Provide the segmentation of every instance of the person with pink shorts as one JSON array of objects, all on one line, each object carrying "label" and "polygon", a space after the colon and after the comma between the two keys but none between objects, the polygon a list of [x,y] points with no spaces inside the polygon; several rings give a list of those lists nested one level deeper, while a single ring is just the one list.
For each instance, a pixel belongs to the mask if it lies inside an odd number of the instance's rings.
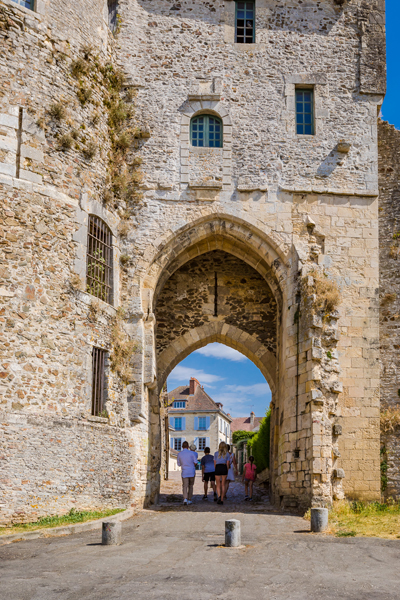
[{"label": "person with pink shorts", "polygon": [[255,480],[257,468],[254,462],[254,457],[250,455],[249,460],[244,466],[243,474],[242,479],[242,483],[244,480],[245,486],[245,501],[252,501],[253,489],[253,484]]}]

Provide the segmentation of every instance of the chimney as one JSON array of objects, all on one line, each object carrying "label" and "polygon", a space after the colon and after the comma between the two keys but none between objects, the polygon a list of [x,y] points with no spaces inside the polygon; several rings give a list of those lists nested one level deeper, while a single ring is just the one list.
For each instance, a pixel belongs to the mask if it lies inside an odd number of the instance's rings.
[{"label": "chimney", "polygon": [[252,411],[251,410],[250,417],[250,424],[253,428],[254,427],[255,413]]},{"label": "chimney", "polygon": [[217,407],[220,409],[221,409],[223,408],[223,404],[219,402],[216,402]]},{"label": "chimney", "polygon": [[196,378],[191,377],[190,381],[190,385],[189,394],[193,396],[196,390],[196,389],[200,384]]}]

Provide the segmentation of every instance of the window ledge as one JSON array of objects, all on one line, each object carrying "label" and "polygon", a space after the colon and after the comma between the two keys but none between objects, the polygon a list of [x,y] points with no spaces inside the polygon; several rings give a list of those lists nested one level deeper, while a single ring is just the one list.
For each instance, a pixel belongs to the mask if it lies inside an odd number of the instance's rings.
[{"label": "window ledge", "polygon": [[93,302],[98,302],[101,310],[106,313],[111,317],[115,316],[116,312],[116,308],[93,295],[92,295],[87,292],[80,290],[76,291],[78,298],[88,306]]},{"label": "window ledge", "polygon": [[189,188],[193,189],[208,190],[222,190],[223,185],[222,182],[216,181],[207,181],[205,182],[189,182]]},{"label": "window ledge", "polygon": [[87,417],[87,420],[91,422],[101,423],[108,424],[109,420],[110,419],[98,416],[91,415]]}]

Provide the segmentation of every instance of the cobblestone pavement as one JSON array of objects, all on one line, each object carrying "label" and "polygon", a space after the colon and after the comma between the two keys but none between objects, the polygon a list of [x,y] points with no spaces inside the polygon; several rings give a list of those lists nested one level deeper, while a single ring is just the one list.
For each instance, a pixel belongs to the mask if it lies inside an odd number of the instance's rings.
[{"label": "cobblestone pavement", "polygon": [[[243,501],[243,487],[239,481],[233,485],[228,501],[221,507],[211,500],[202,501],[202,486],[200,477],[196,478],[194,504],[185,508],[182,504],[179,473],[163,484],[160,504],[123,523],[123,543],[119,546],[101,546],[101,533],[97,531],[57,538],[40,539],[11,544],[0,548],[0,600],[169,600],[253,600],[399,600],[400,541],[356,538],[336,538],[308,533],[309,523],[298,516],[280,514],[272,509],[265,494],[258,490],[254,504]],[[224,548],[224,523],[228,517],[241,520],[243,548],[236,549]]]},{"label": "cobblestone pavement", "polygon": [[[244,485],[238,477],[235,482],[230,483],[228,493],[223,505],[217,505],[213,500],[213,494],[209,483],[208,490],[208,501],[203,500],[204,490],[204,485],[201,479],[201,472],[197,470],[195,480],[193,500],[193,505],[183,508],[198,512],[208,511],[229,512],[235,511],[244,512],[258,512],[273,511],[273,507],[269,503],[269,498],[267,490],[257,486],[254,487],[252,502],[245,501]],[[183,501],[181,477],[180,471],[169,473],[169,480],[162,482],[160,493],[159,506],[159,510],[166,510],[177,509],[181,510]]]}]

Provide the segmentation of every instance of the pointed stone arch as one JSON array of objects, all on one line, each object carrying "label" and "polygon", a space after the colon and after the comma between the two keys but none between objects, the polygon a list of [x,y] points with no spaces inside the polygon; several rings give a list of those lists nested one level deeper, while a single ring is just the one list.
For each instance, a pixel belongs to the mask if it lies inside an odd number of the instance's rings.
[{"label": "pointed stone arch", "polygon": [[277,362],[276,357],[268,350],[253,336],[232,325],[220,323],[209,323],[194,329],[179,338],[175,339],[168,348],[161,353],[158,359],[158,383],[160,392],[173,368],[193,352],[213,342],[218,342],[239,351],[252,361],[260,370],[264,376],[273,394],[276,390]]}]

